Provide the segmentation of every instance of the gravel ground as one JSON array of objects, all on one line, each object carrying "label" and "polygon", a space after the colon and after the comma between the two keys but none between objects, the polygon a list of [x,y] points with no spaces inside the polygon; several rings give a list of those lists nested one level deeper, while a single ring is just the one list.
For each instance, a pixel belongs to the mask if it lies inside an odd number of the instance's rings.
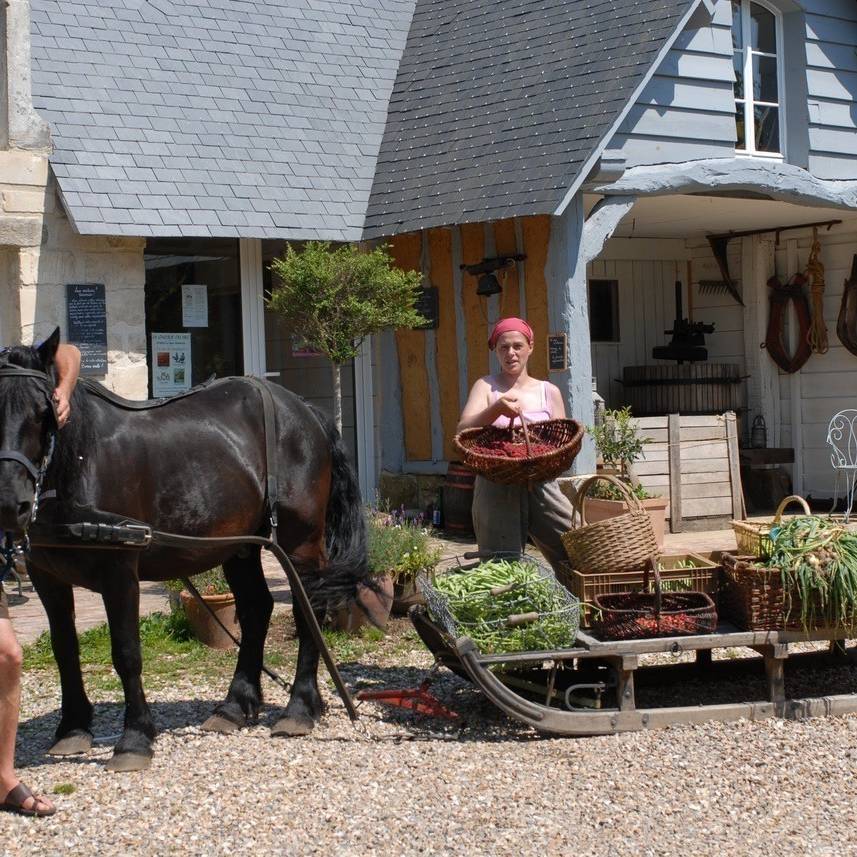
[{"label": "gravel ground", "polygon": [[[370,736],[390,738],[408,729],[419,741],[374,741],[356,732],[326,686],[329,713],[314,734],[302,739],[272,740],[267,729],[286,699],[283,691],[268,683],[263,723],[229,737],[203,733],[197,729],[225,689],[226,679],[188,676],[178,685],[148,691],[160,733],[154,766],[147,773],[110,775],[103,767],[122,722],[116,694],[98,692],[95,730],[98,743],[90,754],[57,761],[44,756],[58,719],[58,688],[52,673],[31,672],[26,675],[18,758],[25,780],[44,791],[72,785],[74,793],[54,795],[59,814],[43,821],[0,815],[0,852],[4,855],[215,855],[239,853],[354,855],[419,854],[537,855],[552,854],[607,855],[857,855],[854,808],[857,797],[857,717],[829,718],[797,723],[778,721],[716,724],[584,739],[545,739],[508,720],[456,677],[446,674],[433,686],[438,696],[464,714],[468,724],[463,730],[365,704],[365,726]],[[392,652],[364,655],[343,669],[348,681],[403,687],[418,684],[432,660],[419,644],[403,639]]]}]

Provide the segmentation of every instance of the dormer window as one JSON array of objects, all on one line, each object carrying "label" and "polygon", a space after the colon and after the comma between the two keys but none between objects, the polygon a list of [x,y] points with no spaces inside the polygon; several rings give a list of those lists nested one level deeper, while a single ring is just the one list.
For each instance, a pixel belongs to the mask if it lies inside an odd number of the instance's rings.
[{"label": "dormer window", "polygon": [[748,0],[732,0],[733,23],[732,28],[737,137],[736,149],[749,155],[764,156],[781,156],[783,135],[782,96],[782,39],[781,20],[779,14],[765,4]]}]

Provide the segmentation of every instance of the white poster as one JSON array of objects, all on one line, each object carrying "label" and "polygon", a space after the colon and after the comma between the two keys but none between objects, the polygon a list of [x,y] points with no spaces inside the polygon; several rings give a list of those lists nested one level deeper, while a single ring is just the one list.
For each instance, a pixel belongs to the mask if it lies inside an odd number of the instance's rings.
[{"label": "white poster", "polygon": [[182,287],[182,307],[183,319],[182,323],[184,327],[208,327],[208,319],[207,285],[185,284]]},{"label": "white poster", "polygon": [[167,397],[188,390],[191,385],[191,333],[160,333],[156,332],[151,334],[152,342],[152,393],[155,398]]}]

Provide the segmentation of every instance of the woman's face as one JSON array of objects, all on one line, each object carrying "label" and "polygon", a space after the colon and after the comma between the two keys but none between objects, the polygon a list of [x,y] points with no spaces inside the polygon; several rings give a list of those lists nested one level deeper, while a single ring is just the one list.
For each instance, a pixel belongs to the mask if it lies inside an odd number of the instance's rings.
[{"label": "woman's face", "polygon": [[518,375],[525,369],[533,347],[522,333],[515,331],[511,331],[501,335],[497,341],[495,349],[502,371],[512,375]]}]

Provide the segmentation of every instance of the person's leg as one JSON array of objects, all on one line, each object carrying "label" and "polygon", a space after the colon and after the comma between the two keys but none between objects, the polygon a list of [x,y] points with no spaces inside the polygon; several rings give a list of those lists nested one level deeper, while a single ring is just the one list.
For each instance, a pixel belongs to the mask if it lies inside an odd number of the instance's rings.
[{"label": "person's leg", "polygon": [[573,528],[573,511],[571,503],[561,490],[557,482],[554,480],[535,484],[529,494],[529,534],[554,570],[558,580],[567,586],[569,566],[568,557],[561,540],[561,535]]},{"label": "person's leg", "polygon": [[472,516],[479,551],[496,553],[507,552],[521,553],[524,548],[527,530],[525,501],[523,495],[527,490],[517,485],[502,485],[477,476],[475,480]]},{"label": "person's leg", "polygon": [[[20,702],[21,648],[14,633],[1,585],[0,588],[0,804],[4,803],[19,784],[19,780],[14,771],[14,757]],[[52,804],[45,798],[34,796],[23,799],[21,809],[29,810],[49,811],[53,809]]]}]

